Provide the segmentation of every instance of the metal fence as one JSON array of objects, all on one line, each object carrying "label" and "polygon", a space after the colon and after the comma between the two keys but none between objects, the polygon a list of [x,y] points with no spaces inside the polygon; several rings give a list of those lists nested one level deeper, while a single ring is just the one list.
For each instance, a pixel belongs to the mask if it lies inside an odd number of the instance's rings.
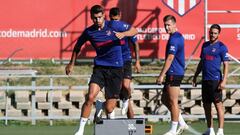
[{"label": "metal fence", "polygon": [[[4,116],[0,116],[0,120],[4,120],[6,125],[8,124],[8,120],[31,120],[33,125],[37,124],[36,123],[36,120],[49,120],[51,125],[52,124],[52,120],[56,120],[63,119],[67,120],[72,119],[72,120],[77,119],[79,119],[79,116],[69,117],[71,116],[62,116],[60,117],[54,116],[50,114],[47,116],[41,117],[37,117],[36,114],[36,108],[35,91],[38,90],[52,91],[61,90],[66,90],[70,89],[75,90],[85,90],[89,89],[87,84],[82,86],[55,86],[53,85],[54,79],[59,78],[82,78],[88,80],[90,77],[90,75],[73,75],[69,76],[65,75],[36,75],[37,72],[33,70],[22,71],[3,70],[5,71],[0,71],[0,78],[6,80],[6,85],[0,86],[0,91],[5,91],[7,97],[10,90],[11,91],[17,91],[26,90],[31,91],[31,100],[32,104],[31,109],[32,113],[31,117],[9,117],[8,114],[7,100],[6,103],[5,114]],[[23,77],[31,78],[31,85],[29,86],[10,86],[8,82],[9,78],[20,78]],[[155,90],[160,90],[164,87],[161,85],[150,84],[144,85],[135,85],[137,84],[133,85],[132,86],[133,89],[144,90],[150,90],[148,89]],[[154,118],[155,119],[162,119],[170,117],[166,115],[139,115],[141,116],[136,116],[136,118],[145,118],[150,119]],[[39,78],[48,78],[49,80],[49,85],[44,85],[42,86],[36,85],[36,80]],[[188,84],[185,84],[181,85],[182,90],[183,89],[199,89],[200,91],[201,85],[196,86],[198,87],[193,87],[192,85]],[[157,74],[134,74],[133,77],[156,77],[159,75]],[[232,89],[240,89],[240,85],[238,84],[228,84],[225,88]],[[204,118],[204,115],[183,115],[183,117],[188,118]],[[225,118],[232,119],[240,119],[240,115],[226,115]],[[52,95],[50,98],[50,110],[51,110],[53,106],[52,105],[53,101],[52,100]],[[235,74],[232,76],[239,76],[239,74]],[[191,74],[187,74],[186,76],[192,76]],[[90,119],[94,119],[91,116]]]}]

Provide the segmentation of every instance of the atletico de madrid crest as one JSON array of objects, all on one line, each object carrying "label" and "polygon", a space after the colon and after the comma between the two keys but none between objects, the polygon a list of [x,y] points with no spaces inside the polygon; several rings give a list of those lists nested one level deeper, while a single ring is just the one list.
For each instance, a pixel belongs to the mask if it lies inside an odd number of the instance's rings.
[{"label": "atletico de madrid crest", "polygon": [[107,30],[106,33],[106,35],[110,36],[111,35],[111,31],[109,30]]},{"label": "atletico de madrid crest", "polygon": [[201,1],[202,0],[162,0],[164,4],[180,16],[184,16],[185,15],[197,6]]},{"label": "atletico de madrid crest", "polygon": [[213,47],[212,52],[216,52],[216,48],[214,48]]}]

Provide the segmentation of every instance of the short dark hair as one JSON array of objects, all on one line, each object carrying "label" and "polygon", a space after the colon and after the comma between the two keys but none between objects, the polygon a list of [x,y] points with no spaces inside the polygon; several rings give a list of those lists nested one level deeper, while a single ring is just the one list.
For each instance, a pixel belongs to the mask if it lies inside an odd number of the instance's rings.
[{"label": "short dark hair", "polygon": [[211,29],[218,29],[219,33],[221,32],[221,28],[220,25],[216,24],[212,24],[210,28]]},{"label": "short dark hair", "polygon": [[166,15],[163,19],[164,23],[165,22],[169,20],[172,20],[175,24],[176,22],[176,18],[172,15]]},{"label": "short dark hair", "polygon": [[91,16],[95,14],[102,13],[104,13],[104,8],[102,6],[98,5],[94,5],[94,7],[93,5],[90,11],[91,15]]},{"label": "short dark hair", "polygon": [[115,16],[120,15],[120,9],[118,7],[114,7],[110,9],[109,16]]}]

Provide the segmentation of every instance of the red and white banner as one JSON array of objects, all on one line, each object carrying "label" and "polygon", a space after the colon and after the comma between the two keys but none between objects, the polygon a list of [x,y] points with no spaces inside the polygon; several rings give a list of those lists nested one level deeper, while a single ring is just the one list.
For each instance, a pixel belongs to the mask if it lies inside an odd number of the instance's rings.
[{"label": "red and white banner", "polygon": [[[89,11],[92,5],[99,4],[104,6],[107,20],[109,9],[116,6],[120,8],[122,12],[122,20],[128,22],[139,30],[138,38],[141,50],[140,54],[142,58],[163,58],[168,37],[165,31],[162,20],[165,15],[170,14],[174,15],[176,17],[178,30],[182,33],[185,39],[185,48],[186,58],[188,58],[195,47],[204,35],[204,0],[93,0],[89,1],[85,0],[52,0],[48,1],[32,0],[9,0],[1,2],[0,9],[1,9],[0,16],[1,25],[0,26],[0,59],[5,59],[15,51],[18,50],[12,57],[14,59],[27,59],[31,58],[36,59],[47,59],[51,58],[60,59],[69,59],[75,42],[77,38],[85,28],[92,24]],[[240,54],[236,51],[240,49],[240,28],[223,28],[220,39],[228,46],[230,54],[240,59]],[[231,0],[231,3],[227,0],[208,0],[208,10],[239,10],[240,0]],[[232,13],[226,14],[209,14],[208,19],[209,23],[228,23],[233,24],[240,23],[240,14]],[[79,58],[89,58],[95,56],[95,52],[88,42],[82,49],[82,52]],[[199,58],[200,48],[199,48],[193,58]]]}]

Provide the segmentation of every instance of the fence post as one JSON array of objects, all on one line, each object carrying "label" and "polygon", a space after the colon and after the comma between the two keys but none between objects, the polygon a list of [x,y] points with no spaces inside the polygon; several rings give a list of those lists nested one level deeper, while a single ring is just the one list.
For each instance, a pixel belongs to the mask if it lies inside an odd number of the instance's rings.
[{"label": "fence post", "polygon": [[36,78],[35,74],[32,74],[32,83],[31,81],[32,85],[32,89],[31,94],[32,92],[31,96],[32,100],[32,125],[36,125],[36,111],[35,113],[36,107],[36,101],[35,97],[36,87]]},{"label": "fence post", "polygon": [[8,89],[9,85],[9,78],[7,78],[7,88],[5,93],[6,99],[5,103],[6,101],[5,106],[5,125],[8,125],[8,95],[9,87]]},{"label": "fence post", "polygon": [[53,87],[52,89],[53,83],[53,78],[54,77],[50,76],[50,110],[48,116],[49,114],[49,121],[50,119],[49,123],[50,121],[50,126],[52,126],[53,124],[52,116],[53,118],[52,114],[53,102]]}]

